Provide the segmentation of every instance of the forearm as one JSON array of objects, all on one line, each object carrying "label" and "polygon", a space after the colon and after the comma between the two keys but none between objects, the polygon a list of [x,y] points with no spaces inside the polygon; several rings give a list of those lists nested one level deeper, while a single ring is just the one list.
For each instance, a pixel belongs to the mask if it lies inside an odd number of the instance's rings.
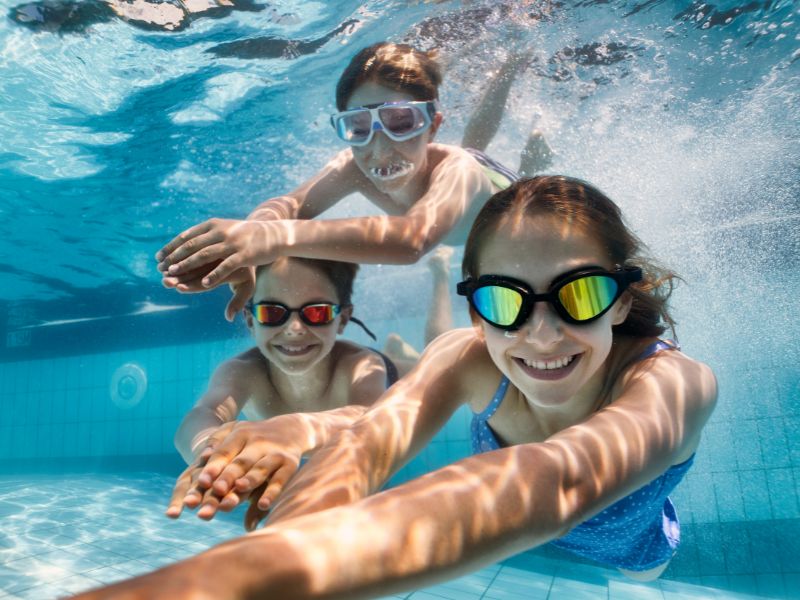
[{"label": "forearm", "polygon": [[304,454],[314,451],[328,443],[335,434],[344,428],[348,427],[365,412],[367,407],[358,405],[349,405],[338,409],[314,413],[296,413],[275,417],[288,425],[294,439],[299,441],[303,449]]},{"label": "forearm", "polygon": [[[277,586],[292,573],[296,588],[281,598],[367,598],[415,588],[450,579],[556,537],[564,532],[563,515],[559,514],[557,488],[546,481],[537,486],[539,499],[532,494],[528,476],[514,458],[505,453],[490,457],[472,458],[404,485],[349,505],[285,521],[211,550],[206,557],[222,570],[250,563],[250,567],[241,573],[254,597],[271,597],[284,590]],[[270,556],[292,556],[291,562],[275,564]],[[238,575],[228,579],[239,582]]]},{"label": "forearm", "polygon": [[188,465],[195,461],[196,456],[202,448],[205,441],[215,430],[225,423],[223,419],[212,411],[204,408],[193,408],[185,417],[181,423],[174,437],[174,443],[176,448]]},{"label": "forearm", "polygon": [[439,236],[434,235],[435,226],[430,226],[408,217],[374,216],[367,217],[327,220],[290,220],[271,223],[274,233],[268,235],[267,242],[272,241],[268,238],[274,234],[280,255],[333,260],[369,264],[413,264],[439,241]]},{"label": "forearm", "polygon": [[300,208],[299,204],[295,198],[291,196],[279,196],[263,202],[250,213],[247,218],[249,220],[260,220],[264,221],[281,220],[289,220],[299,218]]}]

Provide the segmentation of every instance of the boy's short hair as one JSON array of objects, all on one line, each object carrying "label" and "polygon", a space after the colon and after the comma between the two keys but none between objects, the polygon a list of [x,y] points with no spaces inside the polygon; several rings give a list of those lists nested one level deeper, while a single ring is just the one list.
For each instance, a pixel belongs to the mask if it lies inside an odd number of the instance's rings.
[{"label": "boy's short hair", "polygon": [[[351,302],[354,280],[360,265],[356,263],[300,257],[286,257],[287,260],[299,262],[308,266],[324,274],[335,288],[338,298],[338,303],[344,307],[350,306]],[[262,265],[257,268],[256,275],[256,279],[263,272],[269,269],[271,265]]]}]

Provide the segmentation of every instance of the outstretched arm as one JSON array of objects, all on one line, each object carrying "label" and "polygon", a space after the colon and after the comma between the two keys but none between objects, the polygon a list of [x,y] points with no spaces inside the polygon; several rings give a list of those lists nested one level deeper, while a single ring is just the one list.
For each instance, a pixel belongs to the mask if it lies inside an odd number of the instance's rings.
[{"label": "outstretched arm", "polygon": [[232,423],[218,429],[212,434],[200,459],[187,470],[177,483],[167,512],[168,516],[178,517],[184,504],[192,508],[201,505],[197,514],[202,518],[212,518],[217,510],[230,510],[249,497],[253,511],[266,511],[281,492],[284,485],[297,470],[301,457],[311,453],[328,442],[336,432],[351,425],[385,391],[386,373],[383,361],[375,352],[365,349],[340,357],[333,380],[329,386],[332,405],[346,405],[334,410],[279,415],[265,421]]},{"label": "outstretched arm", "polygon": [[[574,526],[653,479],[696,445],[702,428],[715,404],[716,384],[709,369],[676,353],[651,362],[646,370],[626,380],[622,392],[610,406],[541,443],[527,444],[478,455],[358,502],[290,519],[221,545],[197,557],[89,597],[137,598],[148,592],[182,594],[205,592],[220,598],[272,597],[291,598],[368,598],[443,581],[563,535]],[[224,586],[214,579],[221,568],[227,575]]]},{"label": "outstretched arm", "polygon": [[[329,220],[284,219],[265,221],[233,221],[215,220],[188,231],[183,244],[176,247],[168,246],[169,256],[164,256],[160,267],[181,291],[208,289],[226,281],[231,273],[243,267],[270,263],[280,256],[295,256],[363,263],[405,264],[415,262],[454,229],[469,211],[476,196],[489,196],[491,185],[479,166],[469,154],[460,150],[446,150],[439,146],[439,162],[433,170],[427,192],[402,216],[377,216]],[[282,201],[280,205],[262,206],[258,213],[275,217],[290,214],[297,209],[291,201]],[[212,264],[216,267],[198,280],[196,275]]]},{"label": "outstretched arm", "polygon": [[192,464],[203,450],[210,435],[225,423],[236,420],[249,397],[252,374],[246,362],[238,357],[224,362],[217,368],[212,376],[207,390],[198,400],[193,408],[186,414],[175,435],[174,442],[177,449],[187,464]]}]

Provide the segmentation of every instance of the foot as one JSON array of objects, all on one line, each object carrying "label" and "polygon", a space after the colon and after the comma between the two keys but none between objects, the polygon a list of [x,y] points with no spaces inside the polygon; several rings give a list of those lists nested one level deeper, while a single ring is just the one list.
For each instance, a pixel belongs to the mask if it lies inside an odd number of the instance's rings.
[{"label": "foot", "polygon": [[450,246],[441,245],[432,252],[428,261],[428,266],[436,280],[441,278],[449,279],[450,265],[451,258],[454,252],[454,248]]},{"label": "foot", "polygon": [[521,155],[519,173],[524,176],[530,177],[542,172],[552,165],[553,153],[540,130],[534,129],[531,133]]},{"label": "foot", "polygon": [[406,342],[397,334],[388,334],[386,342],[383,351],[388,357],[394,361],[417,361],[420,355],[411,345]]}]

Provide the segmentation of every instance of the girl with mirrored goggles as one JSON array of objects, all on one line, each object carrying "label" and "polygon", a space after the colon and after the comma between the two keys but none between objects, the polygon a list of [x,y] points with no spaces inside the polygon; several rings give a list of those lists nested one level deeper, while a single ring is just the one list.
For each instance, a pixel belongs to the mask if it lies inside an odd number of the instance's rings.
[{"label": "girl with mirrored goggles", "polygon": [[557,279],[546,293],[537,294],[528,284],[513,278],[500,275],[482,275],[477,280],[471,279],[460,282],[457,287],[457,293],[467,297],[470,304],[481,318],[494,327],[509,331],[519,329],[527,320],[537,302],[548,302],[565,322],[572,324],[587,324],[599,318],[609,310],[631,283],[642,280],[642,270],[637,267],[619,267],[612,272],[598,267],[565,274]]},{"label": "girl with mirrored goggles", "polygon": [[340,139],[354,146],[363,146],[369,144],[375,131],[381,131],[393,141],[405,141],[420,135],[430,126],[438,108],[436,101],[403,101],[364,106],[336,113],[331,116],[331,123]]}]

